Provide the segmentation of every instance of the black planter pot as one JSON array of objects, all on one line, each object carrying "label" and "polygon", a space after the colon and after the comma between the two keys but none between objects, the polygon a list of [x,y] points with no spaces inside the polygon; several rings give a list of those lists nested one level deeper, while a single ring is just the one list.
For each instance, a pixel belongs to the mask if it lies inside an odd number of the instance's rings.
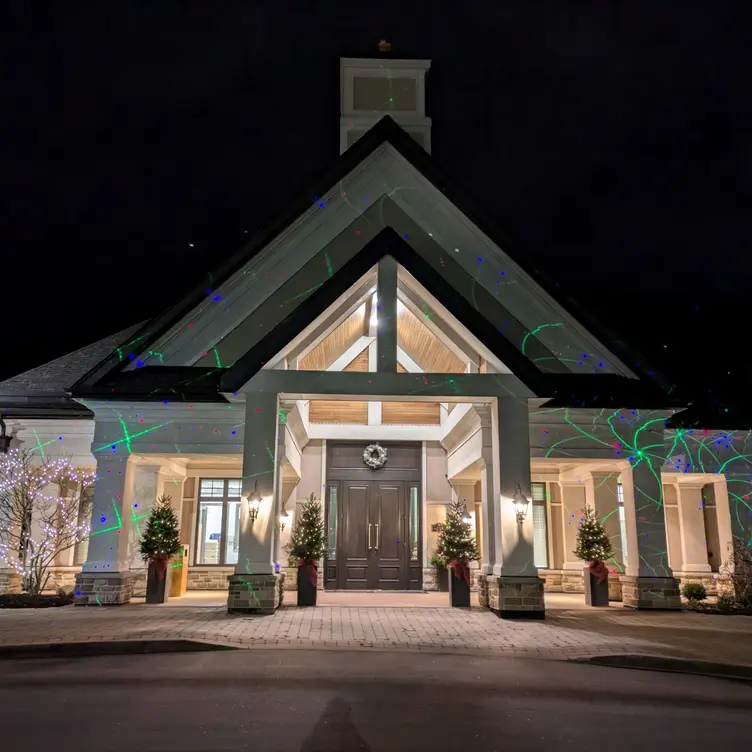
[{"label": "black planter pot", "polygon": [[437,569],[437,584],[439,592],[449,592],[449,573],[447,568],[441,567]]},{"label": "black planter pot", "polygon": [[317,587],[316,583],[317,579],[312,577],[310,571],[313,565],[304,565],[298,567],[297,582],[297,606],[316,606],[317,598]]},{"label": "black planter pot", "polygon": [[599,584],[596,578],[586,566],[583,573],[586,605],[594,607],[609,607],[609,595],[608,578]]},{"label": "black planter pot", "polygon": [[146,597],[146,604],[152,604],[163,603],[167,602],[169,595],[169,583],[171,571],[169,564],[165,570],[152,562],[149,565],[147,572]]},{"label": "black planter pot", "polygon": [[470,587],[464,577],[457,577],[453,570],[447,570],[448,574],[450,598],[450,605],[453,607],[470,607]]}]

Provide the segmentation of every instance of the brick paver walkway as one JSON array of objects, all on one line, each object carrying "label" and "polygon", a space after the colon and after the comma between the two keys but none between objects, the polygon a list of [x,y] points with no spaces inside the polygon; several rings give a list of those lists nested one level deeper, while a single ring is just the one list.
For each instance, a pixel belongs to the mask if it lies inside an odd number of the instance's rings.
[{"label": "brick paver walkway", "polygon": [[287,604],[272,616],[229,615],[216,598],[201,604],[188,599],[157,606],[134,604],[122,607],[0,610],[0,645],[37,644],[67,642],[185,639],[244,648],[286,648],[410,650],[537,657],[562,660],[608,654],[636,654],[671,655],[752,665],[752,618],[701,615],[690,613],[635,612],[622,609],[551,610],[544,622],[500,620],[490,612],[476,607],[470,610],[441,607],[419,607],[323,605],[302,610]]}]

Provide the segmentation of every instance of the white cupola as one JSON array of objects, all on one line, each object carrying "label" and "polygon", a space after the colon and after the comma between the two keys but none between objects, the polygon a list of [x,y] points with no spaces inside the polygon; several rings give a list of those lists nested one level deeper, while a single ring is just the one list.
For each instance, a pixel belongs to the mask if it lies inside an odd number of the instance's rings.
[{"label": "white cupola", "polygon": [[431,148],[431,120],[425,115],[425,76],[431,65],[431,60],[394,59],[390,55],[392,45],[382,40],[379,44],[380,57],[374,58],[340,58],[340,73],[341,114],[340,123],[340,153],[344,152],[385,115],[389,115],[421,146],[430,154]]}]

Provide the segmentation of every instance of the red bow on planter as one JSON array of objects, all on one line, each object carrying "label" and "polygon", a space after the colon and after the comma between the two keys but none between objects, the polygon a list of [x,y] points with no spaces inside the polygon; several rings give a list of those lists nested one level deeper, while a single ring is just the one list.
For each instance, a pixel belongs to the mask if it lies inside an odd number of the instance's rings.
[{"label": "red bow on planter", "polygon": [[299,559],[297,563],[298,568],[306,568],[308,576],[312,585],[317,586],[317,563],[310,560]]},{"label": "red bow on planter", "polygon": [[168,565],[169,559],[165,556],[157,556],[152,559],[151,562],[153,564],[154,568],[158,575],[158,579],[162,581],[165,577]]},{"label": "red bow on planter", "polygon": [[467,584],[470,585],[470,576],[469,567],[467,562],[455,560],[455,561],[450,562],[449,566],[454,571],[454,576],[459,579],[464,578]]},{"label": "red bow on planter", "polygon": [[590,561],[588,567],[590,572],[596,579],[597,584],[601,584],[608,579],[608,570],[603,561]]}]

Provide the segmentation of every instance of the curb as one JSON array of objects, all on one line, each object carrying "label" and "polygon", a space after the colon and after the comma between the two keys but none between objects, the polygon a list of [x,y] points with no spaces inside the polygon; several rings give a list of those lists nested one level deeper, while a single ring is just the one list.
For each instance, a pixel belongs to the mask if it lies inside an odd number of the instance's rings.
[{"label": "curb", "polygon": [[130,640],[128,641],[98,642],[80,642],[45,644],[9,645],[0,646],[0,659],[78,657],[97,656],[198,652],[235,650],[235,647],[187,640]]},{"label": "curb", "polygon": [[709,662],[698,660],[634,654],[608,655],[574,659],[569,662],[610,667],[687,674],[752,682],[752,666]]}]

